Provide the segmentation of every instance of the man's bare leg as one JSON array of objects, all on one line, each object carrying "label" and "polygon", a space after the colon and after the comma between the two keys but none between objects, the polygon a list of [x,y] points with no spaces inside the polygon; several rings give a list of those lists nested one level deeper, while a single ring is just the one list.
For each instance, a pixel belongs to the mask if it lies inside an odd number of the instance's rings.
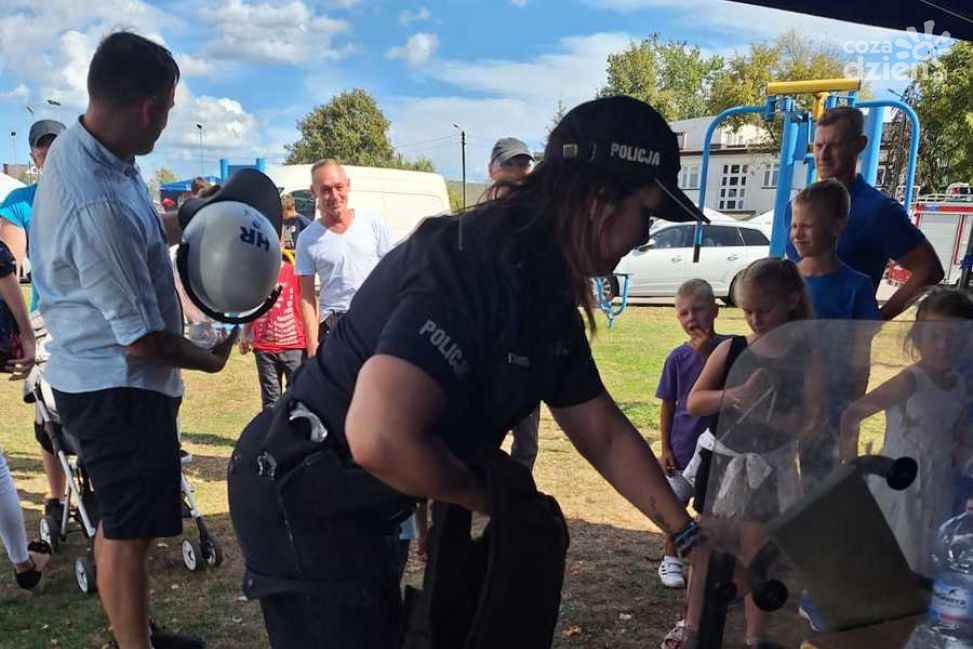
[{"label": "man's bare leg", "polygon": [[98,590],[103,607],[107,615],[119,649],[151,649],[148,618],[148,569],[147,560],[151,539],[113,540],[104,538],[101,526],[98,527],[95,546],[96,569]]}]

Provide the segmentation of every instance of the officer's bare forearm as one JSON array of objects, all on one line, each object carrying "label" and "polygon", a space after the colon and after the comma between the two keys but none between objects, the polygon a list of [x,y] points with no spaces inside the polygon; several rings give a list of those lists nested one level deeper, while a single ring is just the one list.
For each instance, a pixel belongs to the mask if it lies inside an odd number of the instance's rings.
[{"label": "officer's bare forearm", "polygon": [[552,410],[558,423],[578,450],[601,475],[624,497],[668,534],[675,534],[684,528],[691,520],[684,507],[675,496],[658,462],[649,446],[620,411],[607,393],[602,394],[580,405]]}]

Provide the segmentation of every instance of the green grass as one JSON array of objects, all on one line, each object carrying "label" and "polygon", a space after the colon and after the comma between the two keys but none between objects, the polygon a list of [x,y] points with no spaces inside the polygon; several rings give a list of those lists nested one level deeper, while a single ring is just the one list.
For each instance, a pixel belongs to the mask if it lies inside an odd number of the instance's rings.
[{"label": "green grass", "polygon": [[[571,535],[561,620],[554,647],[607,647],[628,649],[657,646],[680,614],[682,593],[661,588],[655,573],[660,554],[659,540],[650,523],[616,493],[580,458],[556,427],[547,411],[542,410],[540,451],[534,475],[541,489],[557,497],[569,522]],[[158,542],[151,555],[153,617],[166,626],[206,634],[213,649],[266,647],[266,638],[257,605],[240,599],[241,562],[228,519],[225,485],[226,462],[239,432],[257,411],[259,398],[253,359],[233,354],[224,373],[214,376],[186,372],[187,391],[181,417],[184,445],[196,457],[187,474],[197,491],[200,509],[226,550],[226,561],[221,568],[191,575],[182,565],[177,538]],[[103,647],[110,638],[98,601],[77,591],[71,564],[86,546],[77,534],[57,554],[54,568],[45,575],[40,592],[26,593],[15,588],[11,577],[0,579],[0,649],[49,649],[53,647]],[[685,339],[670,307],[632,307],[609,330],[601,317],[593,348],[605,385],[649,442],[658,443],[658,411],[655,390],[666,354]],[[42,505],[45,484],[31,427],[33,410],[20,402],[20,385],[0,380],[0,445],[7,454],[26,510],[30,535],[36,535],[38,512]],[[717,327],[723,333],[740,333],[746,329],[737,310],[724,308]],[[406,581],[420,584],[422,566],[411,560]]]}]

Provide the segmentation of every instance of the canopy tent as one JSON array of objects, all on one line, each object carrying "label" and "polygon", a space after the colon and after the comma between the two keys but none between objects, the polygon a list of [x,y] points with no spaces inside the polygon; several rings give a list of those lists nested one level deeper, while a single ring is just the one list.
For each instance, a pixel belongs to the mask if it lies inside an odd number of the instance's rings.
[{"label": "canopy tent", "polygon": [[819,16],[828,18],[901,30],[911,28],[924,33],[927,21],[932,21],[932,33],[938,35],[948,31],[951,38],[973,41],[973,4],[968,0],[887,0],[879,4],[871,0],[844,0],[840,3],[818,0],[730,0],[736,2]]},{"label": "canopy tent", "polygon": [[24,186],[24,183],[6,174],[0,173],[0,202],[4,199],[10,191]]}]

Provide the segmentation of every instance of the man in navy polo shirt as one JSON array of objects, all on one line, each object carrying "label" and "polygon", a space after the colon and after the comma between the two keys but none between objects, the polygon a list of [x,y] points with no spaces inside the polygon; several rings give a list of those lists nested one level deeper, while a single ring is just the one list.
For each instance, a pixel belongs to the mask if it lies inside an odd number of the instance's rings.
[{"label": "man in navy polo shirt", "polygon": [[[938,283],[945,275],[936,253],[923,234],[912,224],[904,207],[868,184],[856,170],[857,159],[867,143],[862,112],[855,108],[843,106],[825,112],[817,123],[813,151],[818,179],[834,178],[846,186],[852,200],[847,226],[838,240],[837,255],[848,266],[869,276],[876,291],[890,259],[911,272],[910,279],[894,293],[880,310],[883,320],[891,320],[907,308],[925,287]],[[794,247],[789,241],[786,255],[795,261],[801,259]],[[785,219],[788,231],[791,223],[791,205],[788,203]]]}]

